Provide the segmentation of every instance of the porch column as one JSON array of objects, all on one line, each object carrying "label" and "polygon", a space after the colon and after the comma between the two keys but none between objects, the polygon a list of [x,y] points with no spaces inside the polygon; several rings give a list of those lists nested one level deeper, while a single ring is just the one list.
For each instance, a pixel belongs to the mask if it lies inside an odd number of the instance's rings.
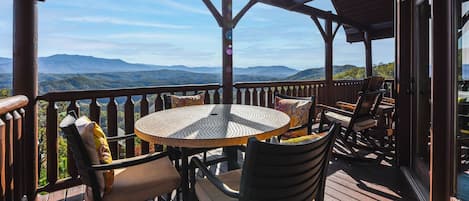
[{"label": "porch column", "polygon": [[325,22],[323,27],[316,16],[311,16],[311,18],[314,22],[319,30],[323,38],[325,45],[325,82],[326,86],[324,95],[326,104],[332,104],[335,100],[334,90],[333,83],[333,41],[337,32],[341,25],[341,23],[338,23],[334,30],[333,27],[332,12],[327,12],[330,14],[325,17]]},{"label": "porch column", "polygon": [[367,77],[372,76],[372,42],[371,38],[370,33],[366,31],[365,33],[364,31],[364,43],[365,47],[366,63],[366,75]]},{"label": "porch column", "polygon": [[229,104],[233,103],[233,58],[232,35],[233,26],[232,17],[232,0],[222,0],[222,15],[223,19],[222,34],[222,60],[223,58],[222,68],[223,97],[222,102],[225,104]]},{"label": "porch column", "polygon": [[24,95],[28,97],[29,103],[25,110],[25,118],[22,143],[23,159],[23,163],[24,167],[15,168],[16,171],[23,170],[23,177],[16,181],[15,186],[23,189],[29,200],[35,200],[37,185],[38,156],[37,135],[37,108],[35,102],[38,92],[37,48],[37,13],[36,0],[14,0],[14,4],[13,9],[14,13],[13,36],[13,95]]}]

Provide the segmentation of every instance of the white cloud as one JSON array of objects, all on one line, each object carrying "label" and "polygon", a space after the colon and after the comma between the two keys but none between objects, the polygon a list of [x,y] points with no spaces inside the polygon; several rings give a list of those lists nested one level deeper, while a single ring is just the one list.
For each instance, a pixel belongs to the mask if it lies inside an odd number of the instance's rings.
[{"label": "white cloud", "polygon": [[168,24],[164,23],[148,22],[134,21],[116,18],[108,17],[101,17],[91,16],[89,17],[75,17],[65,18],[64,21],[73,22],[94,23],[103,23],[119,25],[137,26],[144,27],[166,28],[169,29],[188,29],[192,26],[182,25]]},{"label": "white cloud", "polygon": [[[198,14],[210,15],[210,12],[205,7],[205,6],[202,8],[197,8],[192,6],[188,6],[188,5],[183,3],[179,3],[173,0],[159,0],[158,2],[176,9],[185,11]],[[202,2],[201,4],[203,4]]]}]

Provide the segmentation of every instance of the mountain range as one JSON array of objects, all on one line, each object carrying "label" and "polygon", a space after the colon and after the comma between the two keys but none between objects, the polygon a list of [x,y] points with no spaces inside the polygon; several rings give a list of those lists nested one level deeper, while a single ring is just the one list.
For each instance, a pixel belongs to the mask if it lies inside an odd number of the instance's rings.
[{"label": "mountain range", "polygon": [[[221,67],[191,67],[180,65],[169,66],[129,63],[119,59],[107,59],[88,56],[59,54],[47,57],[42,57],[38,59],[39,81],[39,90],[41,94],[51,91],[86,89],[101,89],[166,85],[193,84],[221,83]],[[241,68],[237,67],[233,69],[235,82],[246,81],[304,80],[312,80],[324,78],[324,68],[312,68],[301,71],[285,66],[255,66],[253,67]],[[0,88],[11,88],[11,78],[12,60],[7,58],[0,58]],[[359,68],[352,65],[345,65],[343,66],[334,66],[334,73],[342,72],[352,68]]]},{"label": "mountain range", "polygon": [[[90,56],[58,54],[50,56],[38,58],[38,70],[40,73],[69,74],[77,73],[81,74],[86,73],[98,73],[121,72],[149,71],[164,70],[177,70],[198,73],[221,73],[221,67],[191,67],[180,65],[169,66],[131,63],[126,62],[120,59],[111,59],[99,58]],[[255,67],[239,68],[234,68],[233,70],[234,74],[257,75],[264,75],[274,77],[283,77],[295,74],[299,70],[283,66],[253,66]],[[0,58],[0,73],[11,73],[12,69],[12,60],[8,58]]]}]

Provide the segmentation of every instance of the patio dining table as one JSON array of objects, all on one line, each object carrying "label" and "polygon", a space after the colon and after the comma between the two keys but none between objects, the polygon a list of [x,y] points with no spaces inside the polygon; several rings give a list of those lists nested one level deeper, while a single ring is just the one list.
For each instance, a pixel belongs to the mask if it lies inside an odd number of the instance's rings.
[{"label": "patio dining table", "polygon": [[[236,146],[246,144],[249,137],[255,137],[260,140],[268,139],[286,132],[289,128],[290,117],[284,113],[273,109],[262,107],[246,105],[228,104],[208,104],[203,105],[183,107],[160,111],[148,115],[138,120],[135,125],[135,132],[138,137],[151,143],[165,145],[179,148],[182,154],[181,158],[182,162],[181,167],[182,172],[181,187],[184,201],[187,199],[189,189],[188,168],[188,157],[184,150],[195,148],[211,148]],[[227,153],[232,158],[238,154]],[[231,162],[236,161],[232,159]]]}]

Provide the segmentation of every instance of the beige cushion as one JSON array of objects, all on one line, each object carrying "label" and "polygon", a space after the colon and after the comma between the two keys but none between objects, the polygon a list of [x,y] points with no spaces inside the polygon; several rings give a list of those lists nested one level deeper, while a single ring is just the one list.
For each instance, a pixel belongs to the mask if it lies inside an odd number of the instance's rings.
[{"label": "beige cushion", "polygon": [[[207,179],[198,179],[195,186],[195,192],[199,201],[235,201],[239,199],[232,198],[226,195],[219,190]],[[242,171],[241,168],[237,170],[231,171],[221,174],[217,177],[225,184],[232,189],[239,191],[240,180]]]},{"label": "beige cushion", "polygon": [[[339,123],[344,127],[348,127],[351,119],[351,117],[350,117],[333,112],[326,112],[325,115],[328,120],[331,121]],[[367,119],[365,120],[359,121],[354,124],[352,129],[355,131],[361,131],[365,129],[370,128],[377,126],[377,120],[371,119]]]},{"label": "beige cushion", "polygon": [[103,201],[135,201],[152,200],[156,197],[171,192],[179,186],[180,182],[180,177],[177,171],[173,166],[172,162],[166,157],[154,161],[126,168],[118,169],[115,170],[115,178],[112,190],[109,194],[105,194]]}]

